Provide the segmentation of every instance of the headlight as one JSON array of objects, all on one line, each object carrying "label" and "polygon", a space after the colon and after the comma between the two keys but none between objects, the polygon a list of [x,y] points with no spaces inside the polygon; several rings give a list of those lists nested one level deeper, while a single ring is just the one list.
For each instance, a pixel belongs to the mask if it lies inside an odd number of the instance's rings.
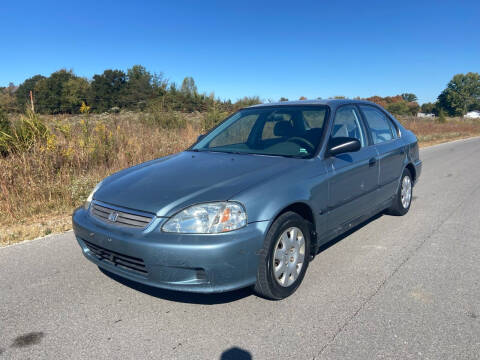
[{"label": "headlight", "polygon": [[103,181],[102,181],[97,184],[89,195],[85,202],[84,207],[87,211],[88,210],[93,199],[93,197],[95,193],[100,187],[102,185]]},{"label": "headlight", "polygon": [[247,223],[247,217],[243,206],[238,203],[232,202],[212,202],[191,206],[176,214],[163,225],[162,229],[164,232],[187,233],[209,234],[227,232],[244,227]]}]

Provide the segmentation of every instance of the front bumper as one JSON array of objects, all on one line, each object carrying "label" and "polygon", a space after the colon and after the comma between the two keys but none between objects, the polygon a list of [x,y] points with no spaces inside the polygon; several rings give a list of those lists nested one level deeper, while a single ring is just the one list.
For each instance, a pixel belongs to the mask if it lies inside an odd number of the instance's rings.
[{"label": "front bumper", "polygon": [[[227,233],[219,234],[183,234],[165,233],[160,230],[165,219],[157,218],[144,230],[125,228],[105,223],[89,215],[85,209],[79,208],[73,214],[73,230],[86,258],[108,271],[128,279],[148,285],[166,289],[207,293],[228,291],[252,285],[256,280],[258,257],[263,246],[264,237],[268,225],[267,221],[252,223],[241,229]],[[141,263],[143,267],[141,273],[121,264],[128,264],[132,260],[135,267]]]}]

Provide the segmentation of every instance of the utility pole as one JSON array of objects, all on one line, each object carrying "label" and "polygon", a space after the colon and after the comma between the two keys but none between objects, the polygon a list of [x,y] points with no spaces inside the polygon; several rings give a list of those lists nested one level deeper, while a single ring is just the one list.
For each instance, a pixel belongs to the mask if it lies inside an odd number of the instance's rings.
[{"label": "utility pole", "polygon": [[30,95],[31,109],[33,113],[35,112],[33,98],[33,94],[31,89],[29,93]]}]

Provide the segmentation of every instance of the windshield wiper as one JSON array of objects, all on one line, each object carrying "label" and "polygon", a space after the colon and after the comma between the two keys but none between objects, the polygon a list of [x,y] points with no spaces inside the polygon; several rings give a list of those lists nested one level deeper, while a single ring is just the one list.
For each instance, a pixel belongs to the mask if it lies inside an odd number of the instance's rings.
[{"label": "windshield wiper", "polygon": [[255,154],[253,153],[238,151],[232,150],[234,151],[226,150],[216,150],[208,149],[210,150],[205,150],[203,151],[207,151],[219,153],[232,154],[248,155]]},{"label": "windshield wiper", "polygon": [[206,150],[202,149],[191,149],[187,151],[200,152],[207,152],[222,153],[226,154],[245,155],[249,155],[270,156],[277,156],[289,158],[293,158],[304,159],[309,157],[310,156],[300,155],[292,155],[280,154],[258,153],[249,152],[237,151],[230,151],[222,150],[224,151],[210,149]]},{"label": "windshield wiper", "polygon": [[245,155],[251,155],[256,153],[243,152],[239,151],[238,151],[226,151],[226,153],[236,154]]},{"label": "windshield wiper", "polygon": [[279,154],[275,156],[278,156],[290,158],[292,158],[303,159],[308,158],[308,156],[302,155],[285,155],[284,155]]}]

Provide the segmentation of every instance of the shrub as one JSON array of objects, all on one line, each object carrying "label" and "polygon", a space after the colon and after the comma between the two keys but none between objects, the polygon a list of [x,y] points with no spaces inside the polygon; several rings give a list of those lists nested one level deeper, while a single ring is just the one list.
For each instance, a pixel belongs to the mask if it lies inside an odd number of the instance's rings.
[{"label": "shrub", "polygon": [[0,134],[0,148],[2,149],[2,153],[6,154],[14,152],[19,152],[28,151],[37,144],[46,144],[50,134],[49,130],[41,120],[38,115],[29,110],[28,109],[26,114],[21,116],[17,121],[11,124],[7,121],[3,120],[1,126],[5,131],[2,130]]},{"label": "shrub", "polygon": [[163,99],[159,99],[150,103],[147,109],[147,113],[144,119],[147,124],[151,125],[165,129],[173,129],[184,128],[186,124],[186,120],[184,116],[172,110],[168,106],[164,106]]},{"label": "shrub", "polygon": [[4,156],[8,154],[9,150],[9,144],[11,136],[11,125],[6,112],[2,109],[0,109],[0,155]]},{"label": "shrub", "polygon": [[446,123],[446,118],[445,111],[442,109],[440,109],[437,119],[438,122],[441,123]]},{"label": "shrub", "polygon": [[219,123],[226,118],[227,114],[226,112],[219,111],[215,105],[215,104],[203,115],[202,122],[202,130],[205,132],[217,125]]},{"label": "shrub", "polygon": [[234,109],[239,109],[241,108],[259,104],[262,103],[262,102],[258,96],[254,96],[250,97],[245,96],[237,101],[234,105]]}]

